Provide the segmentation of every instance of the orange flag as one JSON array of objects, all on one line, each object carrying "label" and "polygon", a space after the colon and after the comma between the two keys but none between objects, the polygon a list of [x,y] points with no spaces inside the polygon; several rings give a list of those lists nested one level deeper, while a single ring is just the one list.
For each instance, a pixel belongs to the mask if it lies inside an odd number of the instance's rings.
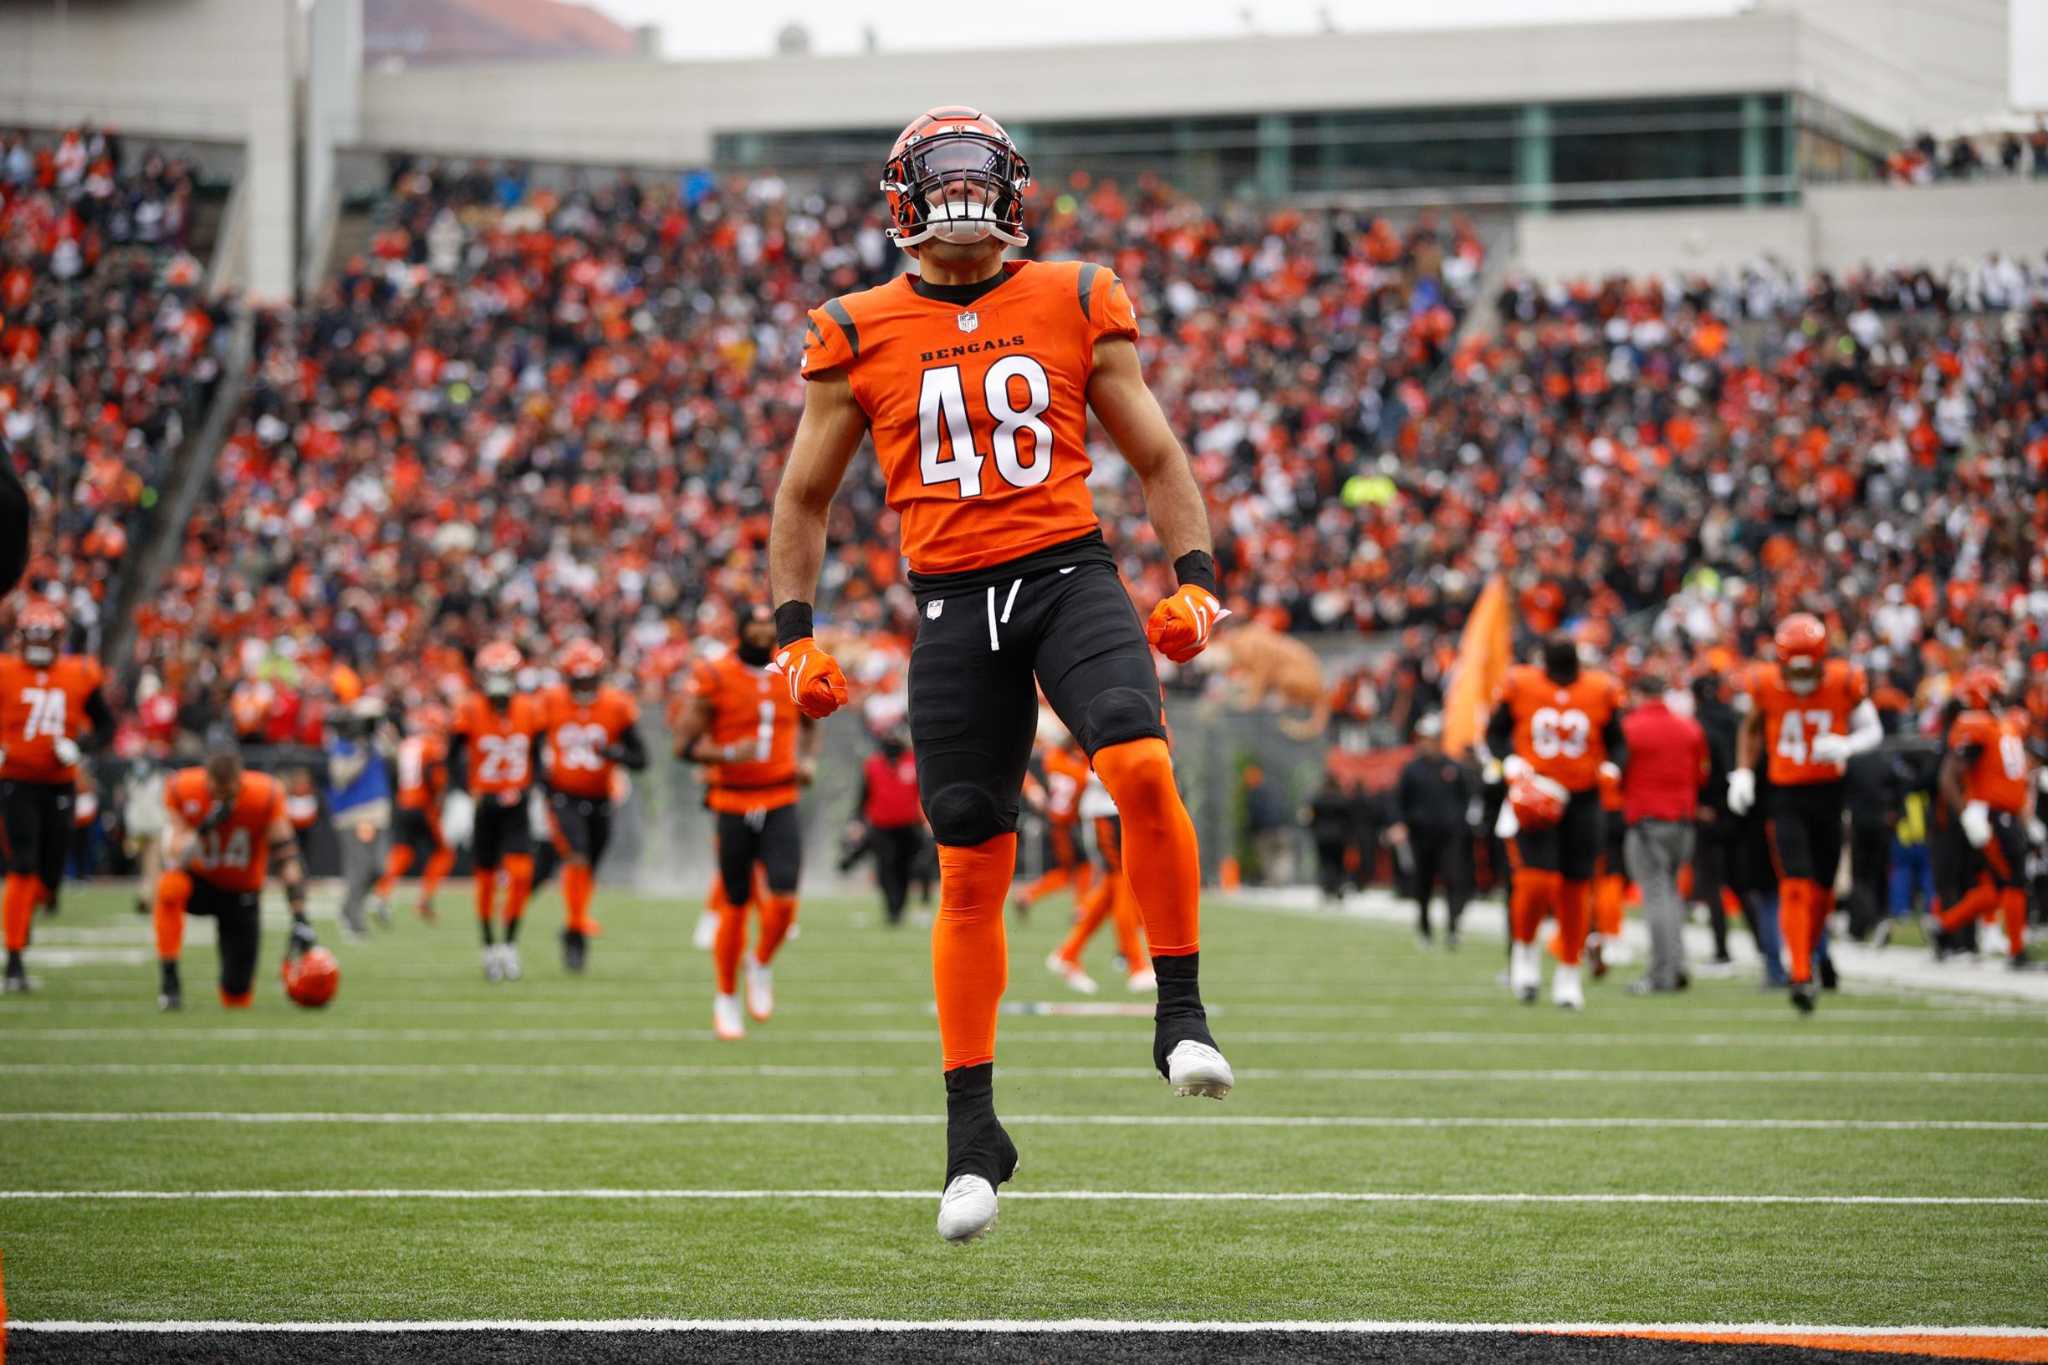
[{"label": "orange flag", "polygon": [[1464,755],[1484,732],[1489,708],[1511,664],[1511,624],[1509,599],[1505,581],[1499,575],[1490,580],[1472,608],[1462,636],[1445,701],[1443,740],[1446,753]]}]

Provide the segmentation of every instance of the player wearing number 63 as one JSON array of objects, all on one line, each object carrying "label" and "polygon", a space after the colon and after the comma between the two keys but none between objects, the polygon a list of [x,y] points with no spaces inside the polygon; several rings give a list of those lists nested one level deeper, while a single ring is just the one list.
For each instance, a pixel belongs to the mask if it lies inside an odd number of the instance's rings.
[{"label": "player wearing number 63", "polygon": [[7,952],[4,988],[8,993],[29,990],[24,957],[37,904],[54,903],[69,845],[79,766],[85,748],[100,746],[113,737],[113,718],[100,690],[104,672],[94,659],[59,654],[66,631],[65,615],[48,601],[25,604],[18,617],[19,653],[0,656],[0,846],[7,869],[0,909]]},{"label": "player wearing number 63", "polygon": [[1808,1014],[1815,1008],[1814,959],[1821,927],[1833,909],[1835,881],[1843,848],[1844,776],[1849,759],[1880,744],[1884,734],[1862,670],[1844,660],[1827,658],[1828,636],[1824,624],[1812,614],[1798,613],[1784,619],[1773,636],[1775,662],[1759,665],[1749,676],[1750,707],[1738,734],[1736,768],[1728,777],[1728,806],[1739,817],[1757,804],[1756,762],[1765,756],[1769,781],[1763,810],[1766,837],[1779,884],[1779,917],[1795,1009]]},{"label": "player wearing number 63", "polygon": [[[1134,882],[1159,981],[1152,1060],[1178,1094],[1223,1097],[1234,1081],[1207,1028],[1198,985],[1199,860],[1192,824],[1176,789],[1149,642],[1178,662],[1195,657],[1222,616],[1205,505],[1184,452],[1140,373],[1134,305],[1113,271],[1093,263],[1004,261],[1006,247],[1026,245],[1022,206],[1030,170],[999,123],[971,107],[933,108],[903,129],[882,167],[894,241],[917,258],[918,272],[812,310],[804,341],[805,406],[775,501],[769,553],[781,671],[797,705],[820,719],[847,701],[844,676],[811,635],[830,502],[864,436],[872,435],[922,618],[909,664],[908,715],[922,801],[939,851],[942,895],[931,948],[948,1107],[947,1166],[938,1224],[949,1241],[978,1237],[996,1218],[996,1188],[1013,1174],[1017,1152],[995,1116],[992,1080],[997,1015],[1008,972],[1003,912],[1014,870],[1019,800],[1036,728],[1037,688],[1089,755],[1124,817],[1125,865],[1145,870]],[[1088,488],[1090,410],[1138,476],[1151,520],[1181,585],[1141,626],[1103,539]]]},{"label": "player wearing number 63", "polygon": [[718,922],[712,946],[715,980],[713,1027],[717,1038],[737,1041],[746,1031],[737,992],[744,946],[746,910],[753,899],[757,866],[767,887],[760,905],[760,931],[753,953],[746,956],[746,1012],[765,1022],[774,1009],[771,964],[795,919],[802,850],[797,805],[800,787],[812,781],[821,733],[813,720],[799,711],[785,680],[771,671],[775,637],[773,613],[763,604],[743,615],[734,649],[694,670],[674,736],[677,759],[706,766],[709,780],[707,804],[715,817],[715,850],[722,895],[713,898]]},{"label": "player wearing number 63", "polygon": [[539,695],[544,737],[543,770],[551,835],[562,862],[566,922],[562,937],[564,964],[571,973],[584,970],[589,938],[597,927],[589,914],[597,869],[609,842],[613,787],[618,767],[638,772],[647,766],[647,751],[637,728],[638,706],[627,693],[603,682],[608,660],[602,648],[589,639],[579,639],[566,646],[559,664],[564,681]]}]

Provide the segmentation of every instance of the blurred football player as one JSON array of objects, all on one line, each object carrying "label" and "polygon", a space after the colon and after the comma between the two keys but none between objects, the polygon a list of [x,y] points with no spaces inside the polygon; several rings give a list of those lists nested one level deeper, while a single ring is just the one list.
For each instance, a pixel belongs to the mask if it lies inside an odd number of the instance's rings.
[{"label": "blurred football player", "polygon": [[416,912],[425,921],[435,920],[433,897],[455,862],[455,849],[443,835],[440,806],[448,791],[448,732],[451,721],[445,709],[435,704],[417,708],[408,719],[407,732],[397,749],[398,811],[392,846],[375,892],[380,909],[390,898],[399,879],[425,854]]},{"label": "blurred football player", "polygon": [[230,747],[211,751],[204,765],[177,772],[165,786],[167,824],[163,850],[166,867],[155,888],[154,924],[159,963],[159,1008],[169,1012],[183,1006],[179,964],[187,915],[204,916],[215,919],[219,958],[219,997],[225,1008],[246,1008],[252,1003],[254,968],[259,949],[261,888],[272,866],[284,886],[292,917],[286,957],[301,954],[316,943],[306,915],[306,881],[296,833],[287,813],[283,788],[274,777],[245,770],[239,754]]},{"label": "blurred football player", "polygon": [[[714,976],[713,1027],[718,1038],[732,1040],[744,1036],[745,1025],[737,992],[743,955],[746,979],[746,1013],[763,1022],[774,1012],[772,963],[795,919],[803,848],[797,806],[799,789],[813,780],[820,733],[814,720],[801,713],[789,687],[771,670],[776,619],[766,606],[756,606],[742,617],[734,650],[696,668],[675,738],[677,758],[707,766],[722,894],[713,905],[720,918],[713,946]],[[746,907],[758,898],[761,926],[752,954],[744,954]],[[755,896],[756,867],[765,879],[765,894]]]},{"label": "blurred football player", "polygon": [[[1019,797],[1036,727],[1038,689],[1090,757],[1123,816],[1126,864],[1146,867],[1135,887],[1159,978],[1152,1061],[1177,1094],[1223,1097],[1234,1079],[1207,1026],[1198,982],[1200,864],[1193,826],[1177,790],[1149,641],[1177,663],[1196,657],[1223,615],[1204,500],[1186,455],[1140,372],[1135,311],[1121,279],[1100,264],[1003,260],[1006,247],[1027,243],[1022,217],[1029,167],[999,123],[971,107],[938,107],[912,120],[889,153],[882,178],[897,244],[917,257],[918,271],[812,310],[804,343],[805,405],[775,502],[769,551],[783,678],[807,714],[822,718],[848,699],[842,670],[813,638],[812,610],[833,496],[862,440],[871,433],[921,614],[908,677],[909,722],[926,814],[939,849],[940,901],[931,948],[948,1104],[947,1167],[937,1226],[949,1241],[978,1237],[996,1218],[996,1189],[1014,1170],[1016,1149],[995,1115],[992,1074],[997,1016],[1008,973],[1004,913],[1015,866]],[[1181,586],[1141,624],[1105,544],[1088,487],[1090,410],[1136,474],[1152,522]]]},{"label": "blurred football player", "polygon": [[1995,671],[1978,668],[1965,675],[1957,692],[1964,708],[1948,732],[1948,751],[1938,775],[1941,792],[1973,854],[1974,884],[1936,917],[1940,931],[1950,935],[1982,916],[1997,915],[2008,942],[2009,964],[2017,971],[2031,966],[2025,946],[2027,822],[2034,766],[2026,748],[2027,719],[2023,712],[1999,707],[2003,682]]},{"label": "blurred football player", "polygon": [[1780,624],[1774,635],[1775,661],[1752,668],[1747,686],[1751,704],[1738,735],[1736,767],[1729,775],[1727,805],[1738,817],[1757,804],[1756,764],[1761,757],[1768,762],[1764,830],[1779,883],[1779,921],[1794,1008],[1809,1014],[1816,1006],[1815,957],[1821,930],[1833,908],[1834,886],[1844,844],[1843,780],[1849,758],[1881,744],[1884,732],[1862,670],[1845,660],[1829,658],[1827,629],[1815,615],[1797,612]]},{"label": "blurred football player", "polygon": [[1130,991],[1152,991],[1157,984],[1144,945],[1136,898],[1122,860],[1122,833],[1115,803],[1102,783],[1091,773],[1087,773],[1076,806],[1077,816],[1090,823],[1103,868],[1078,900],[1074,923],[1066,939],[1047,959],[1047,967],[1079,993],[1094,994],[1099,987],[1082,967],[1081,956],[1089,940],[1106,920],[1114,925]]},{"label": "blurred football player", "polygon": [[[544,719],[536,699],[518,692],[519,651],[508,642],[488,643],[476,656],[477,689],[462,699],[451,734],[450,757],[451,782],[465,790],[474,802],[471,848],[486,979],[515,981],[522,974],[516,940],[534,878],[533,844],[527,809],[528,794],[534,782]],[[494,937],[493,916],[499,870],[506,881],[502,944]]]},{"label": "blurred football player", "polygon": [[0,655],[0,839],[4,839],[6,875],[0,905],[7,957],[3,990],[16,993],[31,988],[24,961],[37,904],[53,901],[62,878],[73,830],[73,808],[82,757],[112,738],[114,721],[101,690],[104,674],[97,660],[60,653],[68,629],[65,615],[50,602],[37,600],[23,606],[17,618],[18,646],[16,653]]},{"label": "blurred football player", "polygon": [[1040,745],[1039,764],[1043,772],[1041,805],[1047,828],[1047,867],[1040,876],[1016,895],[1014,905],[1020,919],[1028,915],[1032,904],[1063,889],[1071,889],[1078,907],[1088,896],[1094,868],[1080,835],[1084,823],[1079,810],[1081,792],[1091,779],[1087,756],[1070,734],[1058,733]]},{"label": "blurred football player", "polygon": [[589,938],[597,928],[591,916],[596,870],[610,841],[613,797],[618,770],[639,771],[647,767],[647,750],[638,729],[638,705],[629,694],[603,681],[609,664],[603,648],[590,639],[577,639],[565,648],[559,668],[564,681],[540,695],[545,731],[543,772],[553,841],[561,859],[566,921],[562,936],[564,966],[573,973],[585,970]]},{"label": "blurred football player", "polygon": [[1500,758],[1509,793],[1495,831],[1510,842],[1510,988],[1524,1003],[1534,1003],[1541,983],[1536,936],[1545,917],[1556,917],[1558,964],[1552,975],[1551,998],[1560,1007],[1579,1010],[1584,1004],[1580,965],[1588,930],[1590,886],[1602,848],[1602,803],[1598,788],[1603,771],[1626,762],[1621,727],[1623,700],[1619,683],[1606,672],[1582,667],[1577,644],[1559,635],[1543,644],[1541,666],[1518,665],[1508,672],[1488,724],[1487,745]]}]

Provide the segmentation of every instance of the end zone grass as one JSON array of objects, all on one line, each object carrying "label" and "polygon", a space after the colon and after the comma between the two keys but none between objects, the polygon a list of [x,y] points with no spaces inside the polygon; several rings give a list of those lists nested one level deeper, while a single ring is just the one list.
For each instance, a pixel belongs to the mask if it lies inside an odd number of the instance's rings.
[{"label": "end zone grass", "polygon": [[[998,1097],[1024,1155],[1016,1192],[1642,1196],[1639,1202],[1334,1203],[1006,1199],[998,1229],[978,1245],[946,1248],[930,1227],[943,1163],[942,1102],[923,933],[882,930],[865,900],[811,899],[776,970],[781,1012],[738,1045],[708,1037],[709,962],[687,946],[697,901],[603,895],[589,973],[566,976],[554,950],[557,900],[544,895],[529,924],[525,981],[487,985],[459,886],[437,927],[407,921],[361,945],[336,944],[345,976],[335,1007],[302,1013],[265,977],[255,1010],[227,1015],[211,1001],[212,947],[195,924],[184,1014],[157,1017],[147,931],[120,890],[78,889],[38,932],[40,994],[0,1000],[0,1192],[374,1191],[375,1197],[146,1201],[0,1198],[9,1315],[17,1319],[318,1321],[575,1318],[1202,1319],[2048,1325],[2041,1256],[2048,1205],[1836,1202],[1865,1198],[2048,1200],[2048,1127],[1917,1127],[1925,1122],[2048,1125],[2048,1024],[2036,1013],[1873,995],[1832,997],[1807,1021],[1746,981],[1704,982],[1683,998],[1633,999],[1610,977],[1578,1018],[1512,1004],[1496,986],[1497,944],[1426,954],[1390,926],[1274,915],[1213,903],[1204,924],[1205,988],[1241,1082],[1225,1104],[1174,1100],[1149,1066],[1149,1021],[1112,1012],[1005,1014]],[[1061,902],[1011,930],[1012,1002],[1078,1002],[1039,965],[1065,923]],[[1716,1119],[1723,1127],[1454,1126],[1446,1120]],[[1679,1204],[1676,1195],[1802,1196],[1813,1204]],[[762,1192],[741,1198],[584,1197],[592,1190]],[[418,1190],[544,1192],[546,1197],[425,1200],[393,1196]],[[1097,945],[1090,960],[1110,1002],[1127,1000]],[[1288,1125],[1285,1119],[1402,1120],[1407,1126]],[[823,1201],[776,1191],[870,1192]]]}]

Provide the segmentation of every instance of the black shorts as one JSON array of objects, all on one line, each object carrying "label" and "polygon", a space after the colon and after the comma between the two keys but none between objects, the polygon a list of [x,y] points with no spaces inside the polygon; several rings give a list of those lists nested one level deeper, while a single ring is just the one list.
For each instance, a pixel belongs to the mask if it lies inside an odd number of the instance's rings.
[{"label": "black shorts", "polygon": [[802,856],[801,827],[795,802],[780,807],[743,813],[720,812],[716,823],[718,866],[727,900],[732,906],[743,906],[752,898],[754,869],[757,863],[764,869],[771,894],[794,895],[799,882]]},{"label": "black shorts", "polygon": [[526,798],[523,793],[515,805],[503,805],[495,795],[487,795],[476,799],[472,840],[472,862],[477,869],[496,870],[506,855],[531,855],[533,850]]},{"label": "black shorts", "polygon": [[546,795],[558,851],[565,861],[580,860],[594,869],[602,861],[611,833],[611,802],[603,798],[582,797],[550,789]]},{"label": "black shorts", "polygon": [[1982,849],[1970,849],[1971,870],[1969,880],[1973,882],[1979,877],[1988,876],[2001,890],[2024,886],[2027,864],[2027,840],[2020,818],[2014,812],[1992,811],[1991,816],[1991,839]]},{"label": "black shorts", "polygon": [[255,891],[232,891],[219,888],[193,875],[191,895],[186,908],[187,915],[215,918],[220,968],[219,982],[222,990],[232,995],[243,995],[251,991],[260,938],[260,893]]},{"label": "black shorts", "polygon": [[0,853],[8,872],[36,875],[53,893],[60,884],[72,836],[75,789],[73,784],[12,780],[0,783]]},{"label": "black shorts", "polygon": [[1016,830],[1024,777],[1035,737],[1038,690],[1091,756],[1106,746],[1165,734],[1158,678],[1140,620],[1112,565],[1092,561],[1027,573],[1023,577],[950,596],[919,594],[919,628],[909,663],[908,710],[920,790],[929,823],[938,844],[969,847]]},{"label": "black shorts", "polygon": [[1571,793],[1561,820],[1549,829],[1520,831],[1514,841],[1515,865],[1535,870],[1557,872],[1567,881],[1587,881],[1593,877],[1603,844],[1602,818],[1605,814],[1597,789]]},{"label": "black shorts", "polygon": [[409,847],[417,853],[434,854],[446,846],[441,836],[438,822],[430,817],[425,808],[401,808],[397,811],[393,834],[393,847]]},{"label": "black shorts", "polygon": [[1765,796],[1766,833],[1778,879],[1812,881],[1831,891],[1834,887],[1844,845],[1844,790],[1841,781],[1772,787]]}]

